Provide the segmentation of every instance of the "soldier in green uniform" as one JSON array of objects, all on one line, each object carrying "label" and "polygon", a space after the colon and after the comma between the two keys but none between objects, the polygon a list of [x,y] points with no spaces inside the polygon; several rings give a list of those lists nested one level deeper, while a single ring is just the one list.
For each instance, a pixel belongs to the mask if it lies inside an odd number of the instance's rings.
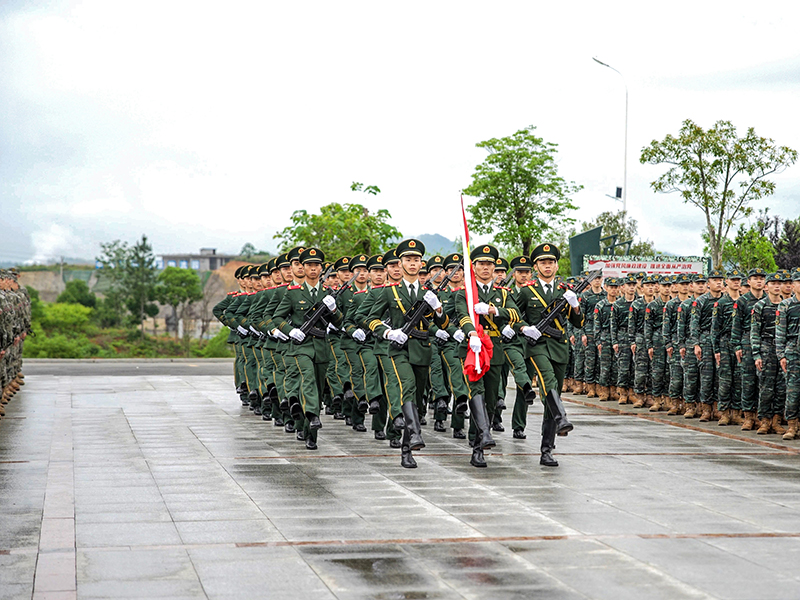
[{"label": "soldier in green uniform", "polygon": [[653,402],[649,412],[657,412],[661,410],[669,410],[667,392],[668,386],[667,355],[663,339],[662,328],[665,304],[670,300],[669,290],[671,285],[669,276],[661,276],[653,275],[652,278],[658,288],[658,293],[646,306],[644,318],[644,344],[650,360],[650,375],[652,387]]},{"label": "soldier in green uniform", "polygon": [[760,268],[753,268],[748,271],[748,285],[750,289],[739,298],[734,304],[732,315],[731,340],[731,345],[741,369],[741,403],[744,419],[741,430],[751,430],[759,426],[756,424],[758,404],[758,381],[750,335],[751,315],[754,305],[763,298],[766,272]]},{"label": "soldier in green uniform", "polygon": [[699,373],[699,398],[703,406],[700,422],[707,422],[713,420],[716,404],[719,381],[711,334],[714,307],[721,297],[725,275],[723,271],[714,268],[708,275],[708,291],[699,297],[693,302],[690,314],[689,333],[687,344],[687,351],[692,351],[698,361]]},{"label": "soldier in green uniform", "polygon": [[540,465],[555,467],[559,465],[552,455],[557,434],[566,434],[573,429],[567,418],[560,396],[569,355],[569,344],[564,325],[559,322],[555,325],[560,335],[549,332],[541,332],[536,326],[546,314],[551,303],[562,297],[568,302],[565,318],[575,327],[583,327],[584,318],[577,295],[571,290],[562,288],[556,275],[561,251],[553,244],[545,243],[535,247],[530,258],[538,275],[530,284],[523,288],[514,299],[519,308],[522,320],[518,325],[518,332],[534,342],[526,346],[526,359],[530,375],[536,372],[544,402]]},{"label": "soldier in green uniform", "polygon": [[[302,423],[307,450],[317,450],[318,431],[322,426],[319,417],[327,366],[331,358],[329,345],[326,340],[327,326],[331,322],[337,329],[342,324],[342,315],[336,304],[336,299],[320,284],[321,266],[325,256],[320,249],[308,248],[298,255],[304,270],[305,280],[303,284],[288,287],[272,317],[272,322],[278,329],[292,340],[285,353],[285,361],[287,365],[287,378],[294,380],[295,384],[289,391],[290,412],[297,426]],[[301,329],[313,308],[325,312],[315,329],[311,329],[307,334]]]},{"label": "soldier in green uniform", "polygon": [[267,291],[271,287],[270,265],[274,266],[274,260],[258,266],[256,270],[258,281],[254,288],[256,293],[251,303],[243,326],[247,328],[252,347],[258,366],[257,378],[258,382],[258,401],[251,408],[255,415],[261,416],[264,402],[270,402],[270,392],[273,385],[273,376],[264,354],[264,347],[267,337],[256,325],[260,320],[269,295]]},{"label": "soldier in green uniform", "polygon": [[[507,409],[506,400],[506,396],[507,388],[506,383],[511,370],[510,365],[506,359],[501,368],[501,383],[498,387],[498,396],[494,414],[492,420],[492,430],[499,432],[505,431],[502,419],[502,412]],[[508,287],[503,285],[508,274],[509,266],[509,261],[502,257],[499,257],[495,262],[494,281],[495,285],[502,287]]]},{"label": "soldier in green uniform", "polygon": [[642,295],[635,299],[629,310],[628,317],[628,332],[634,363],[634,399],[633,408],[653,407],[655,402],[653,396],[653,384],[651,374],[651,359],[645,339],[645,327],[648,305],[654,301],[657,284],[657,278],[647,274],[643,279],[641,285]]},{"label": "soldier in green uniform", "polygon": [[[353,426],[352,416],[355,394],[351,391],[349,366],[345,356],[340,347],[340,335],[338,331],[331,331],[328,337],[332,359],[329,364],[326,379],[333,395],[334,419],[339,420],[345,420],[346,425]],[[337,259],[334,263],[334,276],[327,282],[332,289],[337,289],[347,283],[351,276],[349,264],[352,257],[344,256]]]},{"label": "soldier in green uniform", "polygon": [[689,345],[690,337],[690,325],[692,308],[696,299],[706,292],[707,281],[704,275],[695,274],[693,277],[690,296],[679,305],[677,319],[677,345],[681,357],[684,376],[683,395],[686,405],[685,418],[696,418],[700,416],[698,409],[699,395],[699,367],[697,357],[694,352],[694,347]]},{"label": "soldier in green uniform", "polygon": [[236,321],[235,315],[246,298],[250,289],[249,270],[251,265],[244,265],[238,269],[235,274],[240,291],[233,295],[232,299],[224,308],[221,318],[222,323],[228,327],[230,331],[228,342],[234,345],[235,360],[234,364],[236,375],[239,383],[237,389],[243,406],[248,406],[250,402],[249,395],[251,388],[247,381],[246,364],[247,358],[243,350],[242,345],[246,331]]},{"label": "soldier in green uniform", "polygon": [[800,270],[791,274],[792,294],[780,303],[777,313],[778,322],[776,328],[776,351],[781,369],[786,377],[786,391],[785,414],[788,424],[788,429],[783,436],[784,440],[797,439],[800,433],[800,358]]},{"label": "soldier in green uniform", "polygon": [[617,381],[617,391],[619,395],[618,404],[633,403],[632,394],[634,375],[634,367],[628,328],[628,317],[631,306],[636,297],[637,281],[633,274],[629,274],[624,280],[620,297],[615,301],[611,308],[611,340],[616,358],[618,374]]},{"label": "soldier in green uniform", "polygon": [[[392,368],[387,374],[387,390],[393,410],[394,428],[403,431],[403,440],[401,450],[401,466],[408,468],[417,467],[411,451],[424,448],[420,420],[417,408],[423,397],[429,373],[432,352],[428,329],[429,324],[432,320],[440,327],[446,327],[449,321],[435,292],[424,290],[418,280],[418,275],[425,249],[421,240],[407,239],[399,243],[395,253],[400,258],[403,277],[401,282],[387,285],[377,290],[365,321],[373,334],[390,342],[389,357]],[[418,300],[428,304],[425,318],[417,324],[410,336],[401,330],[406,323],[406,315]],[[394,411],[399,399],[402,415],[395,415]]]},{"label": "soldier in green uniform", "polygon": [[606,293],[603,289],[603,280],[599,277],[591,281],[590,288],[584,291],[581,298],[582,308],[586,317],[580,343],[584,346],[584,372],[583,379],[586,385],[587,397],[592,398],[598,397],[597,384],[600,368],[597,352],[597,346],[595,342],[593,330],[594,322],[593,316],[595,307],[600,300],[606,298]]},{"label": "soldier in green uniform", "polygon": [[670,375],[668,392],[672,405],[668,411],[668,415],[684,414],[685,410],[683,392],[684,377],[683,366],[678,339],[678,328],[679,318],[682,314],[682,304],[688,299],[692,280],[689,274],[677,274],[675,278],[676,295],[665,303],[663,311],[662,334],[665,348],[668,358]]},{"label": "soldier in green uniform", "polygon": [[[237,347],[234,342],[239,338],[233,330],[230,330],[226,343],[233,345],[235,354],[234,365],[234,383],[237,395],[239,395],[244,405],[248,401],[243,389],[243,385],[241,377],[240,355]],[[225,297],[213,307],[212,312],[213,316],[224,325],[227,325],[224,312],[234,299],[239,292],[234,291],[228,292]],[[239,277],[242,267],[238,267],[234,275],[241,292],[241,285]]]},{"label": "soldier in green uniform", "polygon": [[726,426],[730,424],[741,424],[741,371],[731,344],[731,335],[734,304],[739,300],[739,290],[743,275],[737,268],[727,272],[726,291],[715,304],[712,320],[711,333],[711,339],[718,372],[719,385],[717,393],[718,403],[718,409],[721,415],[718,421],[718,426]]},{"label": "soldier in green uniform", "polygon": [[786,396],[785,379],[779,365],[775,340],[778,305],[781,301],[781,290],[782,278],[779,273],[770,273],[766,278],[767,294],[753,306],[751,317],[750,340],[755,365],[759,379],[759,391],[758,414],[760,425],[757,433],[762,435],[772,433],[782,435],[786,433],[781,424]]},{"label": "soldier in green uniform", "polygon": [[[434,322],[429,325],[429,332],[432,336],[432,359],[430,371],[431,394],[434,422],[434,432],[446,432],[445,422],[447,415],[451,391],[448,380],[445,374],[446,365],[441,352],[441,346],[451,338],[450,333],[445,329],[440,329]],[[438,288],[446,275],[444,268],[444,257],[436,254],[427,260],[429,273],[428,278],[432,287]],[[438,296],[443,305],[443,310],[447,311],[446,299],[449,295],[449,289],[439,292]]]},{"label": "soldier in green uniform", "polygon": [[604,282],[606,297],[599,300],[596,305],[592,317],[591,337],[592,343],[596,346],[599,365],[599,372],[596,389],[599,401],[607,401],[615,399],[616,385],[618,376],[616,360],[611,337],[611,330],[612,308],[617,299],[621,284],[617,278],[607,277]]}]

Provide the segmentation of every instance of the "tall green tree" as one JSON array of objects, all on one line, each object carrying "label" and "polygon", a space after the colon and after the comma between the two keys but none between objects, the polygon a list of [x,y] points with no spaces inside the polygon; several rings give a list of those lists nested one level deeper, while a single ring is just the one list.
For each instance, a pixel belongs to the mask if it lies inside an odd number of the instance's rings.
[{"label": "tall green tree", "polygon": [[69,303],[80,304],[87,307],[94,308],[97,303],[96,295],[90,290],[86,282],[79,279],[75,279],[66,283],[65,290],[58,297],[56,302],[61,303]]},{"label": "tall green tree", "polygon": [[203,293],[200,278],[194,270],[175,267],[167,267],[158,274],[155,292],[155,298],[159,303],[171,307],[175,323],[175,336],[178,337],[178,321],[183,319],[189,306],[193,303],[203,298]]},{"label": "tall green tree", "polygon": [[470,229],[479,234],[494,234],[494,242],[500,246],[521,248],[524,254],[529,254],[534,246],[559,229],[574,224],[575,220],[567,215],[576,208],[569,197],[583,187],[559,177],[556,159],[557,145],[534,135],[535,127],[530,126],[509,136],[480,142],[475,146],[487,150],[489,154],[483,162],[475,167],[471,183],[462,192],[479,200],[468,208]]},{"label": "tall green tree", "polygon": [[710,252],[715,266],[722,266],[724,242],[736,222],[751,215],[753,210],[752,203],[773,194],[776,188],[775,183],[767,179],[770,175],[782,172],[797,160],[797,152],[785,146],[778,146],[772,139],[759,137],[751,127],[741,138],[732,122],[719,120],[707,131],[687,118],[677,136],[668,135],[661,141],[654,140],[641,151],[640,163],[669,166],[668,171],[651,183],[651,187],[658,193],[679,193],[683,201],[697,207],[704,212]]},{"label": "tall green tree", "polygon": [[[629,254],[635,256],[650,256],[658,253],[651,241],[638,239],[638,220],[628,217],[626,211],[606,211],[601,213],[593,220],[581,224],[582,233],[602,225],[602,236],[606,237],[617,234],[617,242],[632,241]],[[614,249],[614,255],[622,255],[626,249],[621,247]]]},{"label": "tall green tree", "polygon": [[331,257],[359,254],[363,253],[369,255],[384,252],[402,235],[398,229],[388,222],[392,215],[385,208],[372,213],[362,204],[346,204],[332,203],[320,208],[320,214],[313,214],[301,209],[294,212],[291,218],[292,224],[275,234],[274,238],[282,240],[280,244],[283,251],[298,245],[318,247]]},{"label": "tall green tree", "polygon": [[[733,240],[728,239],[724,240],[721,262],[722,267],[727,269],[737,267],[746,271],[753,268],[759,267],[771,272],[777,269],[775,258],[775,249],[771,241],[763,232],[759,223],[748,226],[740,224]],[[709,243],[708,234],[704,233],[704,240]]]}]

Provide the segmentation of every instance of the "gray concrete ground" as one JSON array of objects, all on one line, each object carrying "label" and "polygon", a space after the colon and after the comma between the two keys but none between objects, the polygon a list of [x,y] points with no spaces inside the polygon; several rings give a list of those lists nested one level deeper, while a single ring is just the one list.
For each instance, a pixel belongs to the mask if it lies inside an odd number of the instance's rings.
[{"label": "gray concrete ground", "polygon": [[447,598],[686,598],[775,599],[800,597],[800,443],[783,443],[775,436],[763,436],[633,411],[619,415],[615,404],[596,405],[582,396],[568,406],[576,431],[556,441],[559,469],[538,466],[539,406],[533,407],[527,441],[513,440],[509,432],[496,435],[498,446],[488,457],[489,469],[472,469],[466,444],[425,427],[426,450],[417,453],[418,470],[401,469],[397,450],[325,417],[318,452],[308,452],[298,441],[240,407],[226,363],[144,361],[136,364],[26,363],[27,384],[7,407],[8,416],[0,423],[0,598]]}]

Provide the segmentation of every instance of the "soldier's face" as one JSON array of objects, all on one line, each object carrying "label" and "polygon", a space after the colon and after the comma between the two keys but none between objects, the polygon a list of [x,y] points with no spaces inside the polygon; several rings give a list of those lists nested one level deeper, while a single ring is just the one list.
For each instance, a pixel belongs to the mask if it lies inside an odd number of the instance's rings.
[{"label": "soldier's face", "polygon": [[531,269],[517,269],[514,273],[514,277],[516,285],[521,287],[525,285],[530,281],[531,273]]},{"label": "soldier's face", "polygon": [[740,289],[741,287],[741,279],[728,279],[727,282],[727,286],[729,290],[736,291]]},{"label": "soldier's face", "polygon": [[634,294],[635,294],[637,285],[636,283],[625,283],[623,287],[624,293],[626,296],[630,296]]},{"label": "soldier's face", "polygon": [[722,291],[723,285],[723,279],[719,278],[713,278],[709,280],[708,284],[709,288],[709,291],[713,293],[718,293]]},{"label": "soldier's face", "polygon": [[644,295],[651,296],[655,295],[655,291],[657,286],[657,284],[653,283],[646,283],[648,284],[643,284]]},{"label": "soldier's face", "polygon": [[618,297],[619,291],[619,287],[617,286],[608,285],[606,288],[609,298],[612,302]]},{"label": "soldier's face", "polygon": [[313,281],[318,280],[321,274],[322,270],[322,264],[317,262],[312,262],[304,264],[304,272],[306,277]]},{"label": "soldier's face", "polygon": [[694,289],[695,295],[700,295],[704,294],[707,290],[707,283],[705,282],[695,282],[694,285]]},{"label": "soldier's face", "polygon": [[282,266],[280,269],[280,275],[283,281],[287,283],[291,282],[293,274],[292,267],[290,266]]},{"label": "soldier's face", "polygon": [[358,267],[353,271],[356,275],[356,283],[365,284],[368,280],[368,271],[366,267]]},{"label": "soldier's face", "polygon": [[373,286],[379,286],[384,284],[386,277],[385,269],[372,269],[370,272],[370,281]]},{"label": "soldier's face", "polygon": [[542,279],[548,280],[555,276],[558,269],[558,264],[556,260],[550,259],[542,259],[536,262],[536,267]]},{"label": "soldier's face", "polygon": [[688,282],[682,282],[677,284],[678,289],[678,293],[683,294],[688,294],[690,290],[690,285],[692,285]]},{"label": "soldier's face", "polygon": [[792,282],[783,282],[781,286],[781,293],[786,297],[788,297],[792,292]]},{"label": "soldier's face", "polygon": [[476,277],[482,284],[491,281],[495,269],[494,261],[490,260],[478,260],[473,263],[473,265]]},{"label": "soldier's face", "polygon": [[299,260],[293,260],[291,263],[291,267],[292,277],[296,277],[301,279],[305,277],[305,272],[303,264],[301,264]]},{"label": "soldier's face", "polygon": [[344,285],[349,281],[352,276],[351,270],[347,269],[341,269],[337,271],[337,276],[340,282],[340,285]]},{"label": "soldier's face", "polygon": [[406,255],[401,258],[401,268],[404,273],[410,276],[417,276],[422,265],[422,260],[420,256],[412,255]]},{"label": "soldier's face", "polygon": [[780,295],[781,289],[781,282],[776,281],[772,281],[766,284],[767,289],[767,293],[771,295]]},{"label": "soldier's face", "polygon": [[271,273],[272,284],[276,286],[281,284],[283,281],[281,270],[276,270]]},{"label": "soldier's face", "polygon": [[793,281],[792,284],[792,289],[795,295],[799,300],[800,298],[800,281]]},{"label": "soldier's face", "polygon": [[441,267],[435,267],[429,272],[428,277],[428,281],[430,281],[435,285],[439,285],[444,276],[443,271]]},{"label": "soldier's face", "polygon": [[507,272],[505,269],[501,269],[495,268],[493,277],[497,283],[502,283],[505,279],[507,276]]},{"label": "soldier's face", "polygon": [[765,283],[765,276],[761,275],[756,275],[748,278],[748,282],[752,290],[759,291],[764,289]]},{"label": "soldier's face", "polygon": [[387,264],[385,267],[386,276],[393,281],[399,281],[402,277],[402,269],[399,261]]},{"label": "soldier's face", "polygon": [[459,283],[463,280],[463,270],[458,267],[452,266],[448,267],[446,271],[448,275],[452,273],[454,269],[458,268],[458,272],[453,275],[450,281],[453,285]]}]

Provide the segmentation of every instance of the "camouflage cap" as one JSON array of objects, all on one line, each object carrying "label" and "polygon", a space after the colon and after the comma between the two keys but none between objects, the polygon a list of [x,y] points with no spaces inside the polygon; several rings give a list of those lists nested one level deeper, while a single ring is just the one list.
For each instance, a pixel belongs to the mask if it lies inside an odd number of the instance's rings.
[{"label": "camouflage cap", "polygon": [[724,279],[726,275],[725,272],[719,269],[713,269],[709,272],[708,277],[708,279]]},{"label": "camouflage cap", "polygon": [[621,285],[621,283],[618,278],[612,277],[607,277],[604,281],[604,285],[610,286],[617,287]]},{"label": "camouflage cap", "polygon": [[623,283],[628,284],[636,284],[637,282],[637,278],[635,274],[631,273],[630,273],[626,275],[626,276]]},{"label": "camouflage cap", "polygon": [[782,275],[778,272],[774,272],[772,273],[768,273],[766,276],[766,283],[778,282],[779,284],[782,280]]},{"label": "camouflage cap", "polygon": [[674,276],[666,275],[662,275],[658,277],[658,283],[661,285],[670,285],[675,281]]},{"label": "camouflage cap", "polygon": [[727,279],[733,280],[737,279],[741,280],[744,276],[743,272],[737,268],[734,268],[727,272]]},{"label": "camouflage cap", "polygon": [[695,275],[693,279],[694,282],[702,283],[706,283],[707,281],[707,277],[706,277],[703,273],[695,274]]},{"label": "camouflage cap", "polygon": [[694,280],[691,274],[683,273],[675,275],[675,283],[684,284],[690,283]]},{"label": "camouflage cap", "polygon": [[749,277],[760,276],[765,276],[767,275],[766,271],[762,268],[753,268],[748,271],[748,279]]},{"label": "camouflage cap", "polygon": [[640,280],[638,279],[643,279],[647,277],[647,273],[644,271],[640,271],[635,274],[635,279]]},{"label": "camouflage cap", "polygon": [[796,281],[800,281],[800,269],[796,269],[792,272],[791,277],[791,281],[795,282]]}]

